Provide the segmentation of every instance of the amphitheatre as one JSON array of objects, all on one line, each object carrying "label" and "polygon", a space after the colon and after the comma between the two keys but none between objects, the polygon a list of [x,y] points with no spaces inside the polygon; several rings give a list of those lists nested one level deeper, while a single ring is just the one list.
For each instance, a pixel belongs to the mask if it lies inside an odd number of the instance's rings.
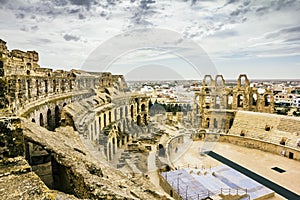
[{"label": "amphitheatre", "polygon": [[[201,89],[195,93],[191,109],[184,113],[165,113],[155,116],[150,115],[149,96],[141,93],[131,92],[123,75],[115,75],[108,72],[92,72],[77,70],[66,71],[40,67],[38,53],[34,51],[8,50],[5,41],[0,39],[0,187],[0,196],[4,199],[218,199],[299,199],[300,151],[298,142],[300,138],[300,118],[284,116],[274,114],[274,98],[271,89],[266,89],[262,92],[253,87],[245,74],[240,75],[235,86],[228,88],[221,74],[214,77],[207,75],[203,78]],[[219,177],[229,170],[232,175],[243,171],[256,181],[254,188],[246,188],[250,178],[243,178],[241,182],[233,183],[240,175],[229,176],[232,180],[220,178],[222,186],[215,193],[210,190],[208,178]],[[195,179],[203,179],[205,183],[194,188],[193,195],[190,183]],[[257,188],[264,188],[264,195],[256,197]],[[179,176],[189,177],[185,184]],[[237,170],[230,171],[224,164]],[[181,127],[175,127],[180,122]],[[203,186],[203,191],[198,190]]]}]

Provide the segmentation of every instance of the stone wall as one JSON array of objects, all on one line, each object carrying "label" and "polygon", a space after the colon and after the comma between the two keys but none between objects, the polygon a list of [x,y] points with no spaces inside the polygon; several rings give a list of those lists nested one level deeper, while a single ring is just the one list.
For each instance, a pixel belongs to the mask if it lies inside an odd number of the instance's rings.
[{"label": "stone wall", "polygon": [[[282,155],[283,149],[286,157],[296,160],[300,161],[300,150],[286,146],[269,142],[263,140],[246,137],[239,136],[235,135],[225,135],[221,134],[219,138],[218,142],[222,142],[231,143],[235,145],[262,150],[263,151],[268,152],[279,155]],[[292,156],[293,158],[289,157]]]},{"label": "stone wall", "polygon": [[271,114],[242,111],[238,111],[235,116],[234,120],[233,125],[230,130],[229,133],[233,135],[244,135],[245,137],[257,139],[264,141],[273,143],[278,144],[283,144],[286,146],[294,148],[299,148],[298,143],[300,139],[300,118]]},{"label": "stone wall", "polygon": [[258,93],[258,88],[250,86],[250,82],[245,74],[241,74],[238,79],[236,86],[230,87],[226,87],[224,79],[222,75],[217,75],[214,80],[210,75],[206,75],[203,80],[202,86],[199,92],[195,93],[195,99],[196,105],[194,106],[195,110],[194,114],[196,121],[200,121],[202,128],[215,128],[219,129],[228,130],[231,126],[229,125],[233,119],[232,111],[242,110],[249,111],[269,113],[273,113],[274,109],[274,100],[272,91],[269,89],[267,87],[263,93]]}]

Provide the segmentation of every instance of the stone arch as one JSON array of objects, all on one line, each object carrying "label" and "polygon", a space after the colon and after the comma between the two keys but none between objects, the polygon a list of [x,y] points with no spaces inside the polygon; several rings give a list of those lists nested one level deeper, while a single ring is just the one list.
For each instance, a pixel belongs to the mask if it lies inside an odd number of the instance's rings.
[{"label": "stone arch", "polygon": [[129,117],[128,116],[128,108],[126,104],[125,106],[125,118]]},{"label": "stone arch", "polygon": [[141,116],[139,115],[137,115],[137,125],[140,126],[141,126]]},{"label": "stone arch", "polygon": [[112,118],[111,111],[109,111],[109,125],[112,121]]},{"label": "stone arch", "polygon": [[66,90],[65,85],[65,79],[62,79],[61,82],[61,87],[60,88],[62,92],[65,92],[65,88]]},{"label": "stone arch", "polygon": [[48,80],[44,80],[45,90],[45,94],[48,94]]},{"label": "stone arch", "polygon": [[212,86],[213,82],[212,76],[210,75],[205,75],[203,79],[203,86]]},{"label": "stone arch", "polygon": [[218,128],[218,122],[216,118],[214,118],[214,128]]},{"label": "stone arch", "polygon": [[54,120],[55,124],[55,128],[59,127],[60,119],[60,110],[58,106],[56,104],[55,109]]},{"label": "stone arch", "polygon": [[36,122],[34,118],[32,118],[31,122],[35,123]]},{"label": "stone arch", "polygon": [[233,98],[233,94],[231,93],[229,93],[226,98],[227,98],[227,108],[230,109],[232,108]]},{"label": "stone arch", "polygon": [[47,111],[47,129],[52,131],[53,129],[52,116],[51,111],[49,108]]},{"label": "stone arch", "polygon": [[114,136],[112,139],[112,153],[115,154],[116,152],[116,140]]},{"label": "stone arch", "polygon": [[27,81],[27,94],[28,98],[31,98],[31,82],[29,78]]},{"label": "stone arch", "polygon": [[39,82],[40,81],[36,80],[36,95],[39,96]]},{"label": "stone arch", "polygon": [[210,118],[206,118],[206,122],[207,122],[206,128],[209,128],[210,126]]},{"label": "stone arch", "polygon": [[242,94],[239,94],[237,97],[237,107],[243,107],[243,98],[244,98]]},{"label": "stone arch", "polygon": [[120,119],[124,118],[123,117],[123,107],[120,107]]},{"label": "stone arch", "polygon": [[229,123],[229,130],[232,126],[234,121],[234,118],[230,118]]},{"label": "stone arch", "polygon": [[44,114],[40,113],[39,120],[40,126],[44,127],[44,120],[43,115]]},{"label": "stone arch", "polygon": [[221,102],[221,98],[218,94],[215,98],[215,107],[216,109],[220,109]]},{"label": "stone arch", "polygon": [[103,116],[104,120],[104,127],[106,127],[106,116],[105,112]]},{"label": "stone arch", "polygon": [[255,106],[257,105],[258,98],[258,94],[257,93],[253,93],[252,96],[252,105]]},{"label": "stone arch", "polygon": [[134,114],[134,106],[132,104],[130,108],[131,117],[133,120]]},{"label": "stone arch", "polygon": [[222,75],[217,75],[215,78],[215,86],[218,87],[224,87],[225,85],[225,81]]},{"label": "stone arch", "polygon": [[145,104],[142,104],[141,106],[141,110],[142,112],[146,111],[146,107]]},{"label": "stone arch", "polygon": [[52,85],[53,93],[57,92],[56,91],[56,81],[55,78],[52,82]]},{"label": "stone arch", "polygon": [[271,95],[269,94],[264,94],[264,105],[265,107],[270,106],[271,102]]},{"label": "stone arch", "polygon": [[73,81],[71,80],[69,80],[69,90],[72,91],[73,87]]},{"label": "stone arch", "polygon": [[108,161],[112,160],[112,143],[110,142],[108,142],[108,152],[107,150],[108,154]]},{"label": "stone arch", "polygon": [[250,83],[246,75],[245,74],[241,74],[240,76],[239,74],[238,83],[238,87],[247,86],[249,86]]}]

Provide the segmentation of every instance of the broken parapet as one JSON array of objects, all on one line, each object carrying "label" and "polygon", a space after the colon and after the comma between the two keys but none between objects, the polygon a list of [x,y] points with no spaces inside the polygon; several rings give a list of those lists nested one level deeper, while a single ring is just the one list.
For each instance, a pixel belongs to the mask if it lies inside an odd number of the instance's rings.
[{"label": "broken parapet", "polygon": [[21,121],[19,118],[13,117],[1,117],[0,120],[0,159],[7,158],[12,158],[18,156],[24,156],[24,149],[25,151],[24,144],[24,139],[21,127]]},{"label": "broken parapet", "polygon": [[78,199],[76,198],[85,199],[167,199],[166,197],[156,192],[154,186],[147,180],[142,177],[129,178],[121,172],[106,165],[96,160],[85,148],[81,142],[78,133],[74,131],[72,127],[67,126],[58,128],[53,132],[45,129],[25,119],[13,118],[1,118],[0,129],[1,154],[0,165],[0,187],[5,189],[0,191],[0,196],[6,199]]}]

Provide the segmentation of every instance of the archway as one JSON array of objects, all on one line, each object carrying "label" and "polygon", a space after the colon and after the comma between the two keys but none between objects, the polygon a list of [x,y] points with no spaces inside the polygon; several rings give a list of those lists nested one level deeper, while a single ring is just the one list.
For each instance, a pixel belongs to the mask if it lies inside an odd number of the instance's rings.
[{"label": "archway", "polygon": [[51,111],[52,110],[48,109],[47,114],[47,129],[51,131],[53,130],[53,126],[52,119]]},{"label": "archway", "polygon": [[108,142],[108,160],[109,162],[112,158],[112,147],[111,142]]},{"label": "archway", "polygon": [[32,118],[31,122],[35,123],[36,122],[34,118]]},{"label": "archway", "polygon": [[128,116],[128,108],[126,104],[125,109],[125,118],[129,117]]},{"label": "archway", "polygon": [[240,93],[237,97],[237,106],[239,107],[243,107],[243,95],[241,94]]},{"label": "archway", "polygon": [[265,96],[264,94],[264,103],[266,107],[270,105],[270,94],[266,94]]},{"label": "archway", "polygon": [[233,98],[233,94],[231,93],[227,95],[227,109],[231,109],[232,108]]},{"label": "archway", "polygon": [[131,117],[133,120],[134,113],[134,109],[132,104],[130,108],[131,113]]},{"label": "archway", "polygon": [[60,110],[58,106],[56,106],[55,109],[55,128],[59,127],[60,123]]},{"label": "archway", "polygon": [[142,112],[146,111],[146,107],[145,104],[142,104],[141,106],[141,110]]},{"label": "archway", "polygon": [[214,128],[218,128],[218,122],[216,118],[214,118]]},{"label": "archway", "polygon": [[57,92],[56,91],[56,80],[53,80],[53,93]]},{"label": "archway", "polygon": [[112,151],[114,155],[116,152],[116,142],[114,137],[112,140],[112,145],[113,143],[112,147],[113,145]]},{"label": "archway", "polygon": [[109,125],[112,121],[111,112],[109,110]]},{"label": "archway", "polygon": [[137,125],[140,126],[141,124],[141,116],[139,114],[137,117]]},{"label": "archway", "polygon": [[255,92],[252,96],[252,105],[255,106],[257,105],[257,99],[258,97],[256,93]]},{"label": "archway", "polygon": [[104,117],[103,115],[104,121],[104,127],[106,127],[106,114],[104,112]]},{"label": "archway", "polygon": [[42,126],[44,126],[44,122],[43,115],[41,112],[39,118],[40,126],[44,127]]}]

